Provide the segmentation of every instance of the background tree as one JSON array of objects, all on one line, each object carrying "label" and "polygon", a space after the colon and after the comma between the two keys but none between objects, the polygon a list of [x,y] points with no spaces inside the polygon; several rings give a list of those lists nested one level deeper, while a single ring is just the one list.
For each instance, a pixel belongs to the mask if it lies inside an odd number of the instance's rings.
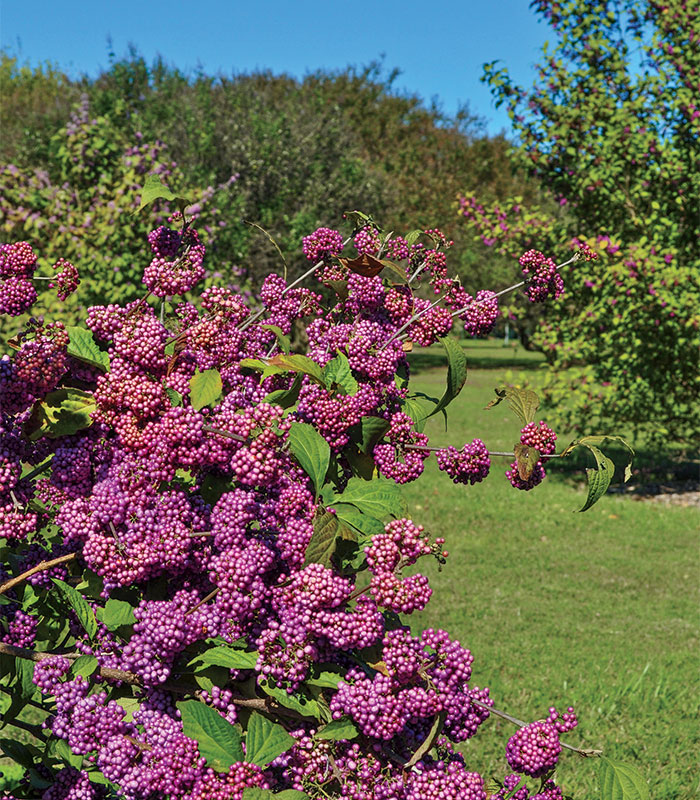
[{"label": "background tree", "polygon": [[[516,202],[490,206],[470,195],[462,198],[462,211],[484,242],[514,256],[547,240],[549,248],[567,238],[585,238],[602,253],[600,260],[573,269],[574,290],[561,299],[535,340],[555,368],[550,374],[547,395],[562,410],[563,422],[579,428],[594,414],[607,425],[629,426],[656,439],[671,439],[689,444],[700,439],[698,388],[700,225],[696,199],[700,194],[700,110],[696,91],[700,74],[700,19],[697,3],[581,0],[554,2],[539,0],[531,6],[550,25],[556,38],[554,48],[545,47],[537,81],[529,91],[514,85],[505,68],[487,64],[485,76],[498,103],[507,103],[519,143],[513,152],[515,162],[548,187],[563,212],[555,216]],[[566,409],[557,402],[571,389],[574,402]]]}]

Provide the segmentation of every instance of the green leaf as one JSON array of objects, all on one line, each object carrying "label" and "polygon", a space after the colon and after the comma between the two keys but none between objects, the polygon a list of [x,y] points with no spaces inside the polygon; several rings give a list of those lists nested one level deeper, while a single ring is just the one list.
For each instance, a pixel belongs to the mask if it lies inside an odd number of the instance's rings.
[{"label": "green leaf", "polygon": [[263,402],[280,406],[282,408],[290,408],[297,403],[300,390],[302,385],[303,376],[297,373],[291,386],[287,389],[283,389],[275,390],[266,395]]},{"label": "green leaf", "polygon": [[423,231],[419,229],[415,229],[411,231],[404,237],[410,248],[413,244],[417,241],[418,237],[422,235]]},{"label": "green leaf", "polygon": [[55,757],[79,770],[83,763],[84,757],[73,753],[65,739],[51,739],[47,744],[47,750],[51,756]]},{"label": "green leaf", "polygon": [[408,283],[408,277],[406,274],[406,270],[390,260],[383,259],[379,259],[384,269],[383,268],[382,278],[387,277],[392,284],[402,284],[404,285]]},{"label": "green leaf", "polygon": [[[417,393],[406,398],[402,402],[402,409],[414,422],[414,428],[418,433],[422,433],[425,427],[426,420],[432,415],[439,401],[421,393]],[[447,414],[443,408],[443,414]]]},{"label": "green leaf", "polygon": [[225,493],[232,490],[234,487],[230,478],[226,476],[216,473],[207,473],[201,478],[200,487],[200,494],[203,500],[210,505],[214,506]]},{"label": "green leaf", "polygon": [[296,743],[296,739],[289,735],[282,726],[269,720],[253,710],[249,720],[246,736],[246,753],[245,760],[262,768],[266,766],[277,757],[288,750]]},{"label": "green leaf", "polygon": [[248,787],[243,789],[243,792],[241,796],[242,800],[309,800],[309,795],[302,791],[291,789],[284,790],[278,793],[274,793],[269,790],[255,787]]},{"label": "green leaf", "polygon": [[88,655],[84,655],[77,658],[71,665],[71,673],[76,676],[79,675],[87,679],[99,669],[99,664],[96,657]]},{"label": "green leaf", "polygon": [[175,194],[164,184],[160,176],[155,174],[147,176],[141,195],[141,202],[139,207],[135,213],[138,213],[155,201],[161,199],[175,202],[182,213],[187,206],[192,204],[192,201]]},{"label": "green leaf", "polygon": [[618,761],[613,761],[601,756],[599,769],[601,792],[601,800],[648,800],[650,796],[648,786],[637,768]]},{"label": "green leaf", "polygon": [[353,441],[356,442],[360,451],[365,454],[371,455],[374,447],[381,439],[389,428],[390,424],[386,419],[375,416],[364,416],[357,425],[352,426],[350,433]]},{"label": "green leaf", "polygon": [[108,354],[100,349],[95,341],[92,331],[85,328],[73,326],[66,327],[69,337],[69,342],[67,348],[67,354],[94,367],[98,368],[105,372],[109,370],[110,362]]},{"label": "green leaf", "polygon": [[198,655],[189,662],[190,665],[197,662],[203,665],[212,665],[224,667],[231,669],[254,669],[258,659],[258,653],[254,651],[250,651],[235,649],[225,646],[217,646],[209,649]]},{"label": "green leaf", "polygon": [[404,498],[399,486],[394,482],[384,478],[376,478],[368,483],[358,478],[351,478],[343,492],[332,497],[331,502],[351,504],[362,512],[380,520],[389,515],[396,518],[404,516],[407,510]]},{"label": "green leaf", "polygon": [[376,518],[363,513],[355,509],[351,506],[341,506],[339,505],[335,507],[337,517],[353,527],[368,537],[374,535],[384,533],[384,524]]},{"label": "green leaf", "polygon": [[328,443],[317,431],[313,426],[307,423],[293,422],[290,427],[288,438],[290,450],[302,468],[311,479],[314,485],[317,497],[324,483],[330,460],[330,447]]},{"label": "green leaf", "polygon": [[37,686],[33,683],[34,663],[28,660],[22,659],[17,659],[16,667],[18,674],[22,697],[28,699],[32,697],[39,691]]},{"label": "green leaf", "polygon": [[315,687],[337,689],[338,683],[344,675],[346,671],[332,664],[322,664],[314,664],[311,669],[308,677],[304,680],[304,684]]},{"label": "green leaf", "polygon": [[30,418],[25,423],[23,430],[24,434],[33,442],[42,437],[57,438],[73,434],[88,427],[92,424],[91,413],[95,411],[97,407],[92,394],[73,387],[67,387],[50,392],[42,400],[35,402]]},{"label": "green leaf", "polygon": [[237,729],[223,718],[215,709],[195,700],[187,700],[176,704],[181,714],[184,734],[197,741],[200,754],[205,758],[208,766],[219,772],[226,772],[231,765],[244,759],[244,755],[240,736]]},{"label": "green leaf", "polygon": [[337,741],[342,740],[352,740],[360,734],[349,717],[343,717],[329,723],[315,734],[315,738],[320,739],[328,739]]},{"label": "green leaf", "polygon": [[220,372],[215,369],[209,369],[202,372],[197,371],[194,376],[190,379],[190,401],[191,405],[195,410],[199,410],[206,406],[211,406],[220,398],[223,387]]},{"label": "green leaf", "polygon": [[445,349],[448,361],[447,384],[443,395],[428,416],[432,416],[441,411],[459,394],[467,379],[467,359],[461,346],[457,340],[452,337],[443,337],[439,340]]},{"label": "green leaf", "polygon": [[336,551],[338,538],[356,541],[356,536],[348,525],[339,520],[336,515],[329,512],[325,512],[314,517],[313,532],[306,549],[304,565],[312,563],[320,563],[329,568],[333,566],[332,559]]},{"label": "green leaf", "polygon": [[56,585],[63,597],[76,614],[79,621],[92,641],[97,631],[97,621],[92,610],[87,602],[78,591],[60,579],[52,578],[52,582]]},{"label": "green leaf", "polygon": [[354,396],[357,392],[359,387],[357,381],[353,375],[347,357],[342,353],[338,353],[338,355],[333,359],[323,368],[322,375],[325,384],[330,388],[335,384],[343,389],[344,394]]},{"label": "green leaf", "polygon": [[485,408],[489,409],[499,404],[502,400],[507,399],[511,409],[518,417],[524,425],[534,422],[536,412],[539,405],[539,399],[536,393],[528,389],[522,389],[515,387],[506,387],[506,388],[494,390],[497,396],[495,400],[490,401]]},{"label": "green leaf", "polygon": [[624,482],[627,482],[631,476],[631,465],[633,457],[635,453],[633,449],[625,439],[618,435],[590,435],[574,441],[562,452],[561,456],[567,456],[577,447],[603,444],[608,441],[620,443],[627,451],[627,457],[624,468]]},{"label": "green leaf", "polygon": [[289,337],[283,333],[283,331],[277,326],[269,324],[263,324],[258,327],[273,332],[278,343],[284,354],[289,354],[291,347],[291,342]]},{"label": "green leaf", "polygon": [[314,361],[306,356],[298,354],[280,354],[268,359],[265,363],[265,369],[263,372],[263,378],[268,375],[291,371],[306,374],[315,382],[325,387],[325,384],[320,366]]},{"label": "green leaf", "polygon": [[180,393],[173,389],[169,387],[165,387],[165,392],[170,402],[173,407],[179,407],[183,405],[183,397]]},{"label": "green leaf", "polygon": [[114,631],[124,625],[133,625],[136,621],[134,614],[132,605],[127,602],[111,598],[106,601],[105,607],[97,610],[97,617],[110,631]]},{"label": "green leaf", "polygon": [[6,739],[4,738],[0,740],[0,752],[9,759],[19,764],[26,769],[30,769],[37,763],[41,763],[42,755],[36,746],[23,744],[13,739]]},{"label": "green leaf", "polygon": [[320,707],[317,701],[298,690],[291,694],[284,689],[273,686],[267,681],[261,681],[259,685],[262,690],[271,697],[275,699],[279,704],[294,711],[304,716],[310,717],[320,720],[322,715]]}]

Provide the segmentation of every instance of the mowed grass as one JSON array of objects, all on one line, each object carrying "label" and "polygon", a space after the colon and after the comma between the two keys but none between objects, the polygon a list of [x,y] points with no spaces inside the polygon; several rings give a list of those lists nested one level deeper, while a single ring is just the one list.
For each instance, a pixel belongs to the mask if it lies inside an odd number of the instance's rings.
[{"label": "mowed grass", "polygon": [[[698,535],[700,515],[696,509],[664,506],[607,494],[589,512],[575,513],[585,499],[583,475],[579,486],[559,476],[549,477],[531,493],[513,489],[503,475],[509,460],[493,457],[490,479],[474,486],[456,486],[430,461],[421,479],[405,488],[411,516],[434,535],[445,535],[450,556],[442,571],[425,559],[418,567],[432,578],[433,596],[426,610],[411,619],[416,631],[428,626],[445,628],[474,654],[472,684],[490,687],[496,707],[528,722],[546,716],[549,705],[574,706],[581,722],[565,739],[577,747],[604,750],[606,757],[636,765],[648,781],[653,800],[692,798],[700,791],[698,766],[698,722],[700,541]],[[431,420],[426,428],[433,445],[460,445],[478,436],[493,450],[509,450],[518,437],[520,424],[504,404],[484,412],[494,388],[506,382],[506,368],[522,369],[538,361],[529,354],[504,350],[499,343],[480,342],[470,348],[470,363],[489,367],[471,369],[463,392],[449,408],[449,430],[445,434],[443,418]],[[463,749],[471,769],[501,778],[509,772],[503,751],[514,726],[493,716]],[[596,761],[563,752],[558,773],[560,784],[578,800],[599,797]],[[411,387],[437,397],[443,392],[445,368],[417,370]]]}]

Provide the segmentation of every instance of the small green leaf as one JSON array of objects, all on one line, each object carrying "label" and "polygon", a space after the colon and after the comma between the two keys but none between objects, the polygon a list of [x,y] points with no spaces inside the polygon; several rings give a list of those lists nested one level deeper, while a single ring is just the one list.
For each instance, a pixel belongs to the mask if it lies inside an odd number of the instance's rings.
[{"label": "small green leaf", "polygon": [[315,738],[320,739],[328,739],[337,741],[342,740],[352,740],[358,736],[358,731],[352,721],[347,717],[343,717],[332,721],[316,733]]},{"label": "small green leaf", "polygon": [[353,527],[369,538],[370,536],[384,533],[384,524],[376,518],[363,513],[349,505],[345,506],[334,506],[337,517]]},{"label": "small green leaf", "polygon": [[352,373],[347,357],[342,353],[338,353],[338,355],[333,359],[323,368],[322,375],[324,381],[327,386],[331,387],[335,384],[343,389],[344,394],[352,396],[356,394],[359,388],[358,383]]},{"label": "small green leaf", "polygon": [[209,369],[202,372],[197,371],[194,376],[190,379],[190,401],[191,405],[195,410],[199,410],[204,407],[213,405],[220,398],[222,390],[222,380],[219,371],[215,369]]},{"label": "small green leaf", "polygon": [[608,441],[620,443],[627,451],[627,457],[624,468],[624,482],[627,482],[631,476],[631,464],[635,453],[633,449],[625,439],[618,435],[589,435],[573,442],[562,452],[561,456],[568,456],[577,446],[601,445]]},{"label": "small green leaf", "polygon": [[306,549],[304,564],[319,563],[329,568],[333,566],[332,559],[336,551],[338,539],[356,540],[356,535],[346,524],[339,520],[336,515],[329,512],[325,512],[314,517],[313,532]]},{"label": "small green leaf", "polygon": [[358,448],[363,454],[371,455],[374,447],[381,439],[389,428],[390,424],[386,419],[375,416],[364,416],[358,424],[352,427],[350,432],[353,441],[357,443]]},{"label": "small green leaf", "polygon": [[98,368],[105,372],[109,370],[110,362],[108,354],[100,349],[95,341],[92,331],[82,327],[68,326],[66,329],[69,336],[69,342],[67,348],[67,354],[94,367]]},{"label": "small green leaf", "polygon": [[291,347],[291,342],[288,336],[284,334],[282,330],[277,326],[269,324],[264,324],[259,326],[261,328],[273,332],[278,343],[284,354],[289,354]]},{"label": "small green leaf", "polygon": [[337,689],[338,683],[347,671],[332,664],[322,664],[314,664],[311,669],[309,676],[305,679],[304,684],[315,687]]},{"label": "small green leaf", "polygon": [[390,283],[395,284],[404,285],[408,283],[408,277],[405,269],[393,262],[385,259],[381,259],[379,260],[383,267],[382,278],[388,278]]},{"label": "small green leaf", "polygon": [[76,676],[80,675],[84,678],[89,678],[93,673],[99,669],[99,664],[96,657],[88,655],[84,655],[77,658],[71,665],[71,673]]},{"label": "small green leaf", "polygon": [[176,704],[182,719],[184,735],[197,741],[200,754],[205,758],[208,766],[219,772],[226,772],[231,765],[244,759],[240,736],[237,729],[223,718],[215,709],[195,700],[187,700]]},{"label": "small green leaf", "polygon": [[507,399],[511,409],[525,425],[534,422],[536,412],[539,405],[539,399],[536,393],[528,389],[522,389],[515,387],[507,387],[503,389],[495,389],[497,399],[490,401],[485,408],[489,409],[499,404],[503,399]]},{"label": "small green leaf", "polygon": [[587,510],[593,505],[605,494],[614,474],[614,462],[603,454],[596,448],[591,447],[589,448],[595,455],[597,464],[596,468],[587,468],[586,472],[588,483],[588,495],[585,504],[579,511],[582,512]]},{"label": "small green leaf", "polygon": [[147,177],[141,193],[141,203],[136,213],[140,212],[150,204],[159,199],[176,202],[181,212],[189,205],[192,205],[191,200],[175,195],[163,182],[159,175],[152,174]]},{"label": "small green leaf", "polygon": [[303,716],[310,717],[320,720],[322,715],[320,707],[317,701],[298,690],[294,693],[290,694],[284,689],[273,686],[267,681],[261,681],[259,685],[262,690],[271,697],[275,699],[280,705],[295,711]]},{"label": "small green leaf", "polygon": [[189,662],[190,665],[194,663],[199,663],[203,665],[212,665],[224,667],[231,669],[254,669],[258,659],[258,653],[254,651],[248,651],[239,649],[235,649],[225,646],[217,646],[209,649],[198,655]]},{"label": "small green leaf", "polygon": [[457,340],[451,337],[443,337],[439,340],[445,349],[448,361],[447,384],[443,395],[428,416],[432,416],[441,411],[459,394],[467,379],[467,359],[461,346]]},{"label": "small green leaf", "polygon": [[24,699],[28,699],[32,697],[39,691],[37,685],[33,683],[34,663],[28,660],[22,659],[17,659],[16,664],[19,680],[19,684],[21,688],[21,694]]},{"label": "small green leaf", "polygon": [[650,796],[648,786],[637,768],[618,761],[613,761],[601,756],[599,772],[600,776],[601,800],[648,800]]},{"label": "small green leaf", "polygon": [[165,392],[170,402],[173,407],[179,407],[183,405],[183,397],[180,393],[173,389],[169,387],[165,387]]},{"label": "small green leaf", "polygon": [[246,736],[246,753],[245,760],[262,768],[266,767],[273,760],[296,744],[296,739],[289,735],[281,725],[271,721],[254,711],[250,716]]},{"label": "small green leaf", "polygon": [[287,389],[283,389],[275,390],[266,395],[263,402],[280,406],[282,408],[290,408],[297,403],[299,394],[302,384],[303,378],[302,374],[297,374],[291,386]]},{"label": "small green leaf", "polygon": [[418,237],[422,235],[423,231],[419,229],[414,229],[407,234],[404,238],[409,247],[413,245],[417,241]]},{"label": "small green leaf", "polygon": [[93,612],[88,603],[78,591],[60,579],[52,578],[52,582],[56,585],[63,597],[76,614],[79,621],[92,641],[97,631],[97,621]]},{"label": "small green leaf", "polygon": [[105,607],[97,611],[97,617],[110,631],[114,631],[124,625],[133,625],[136,621],[134,614],[132,605],[127,602],[111,598],[106,601]]},{"label": "small green leaf", "polygon": [[291,424],[288,436],[288,441],[290,450],[302,468],[311,479],[314,485],[317,497],[324,482],[330,461],[330,447],[328,443],[317,431],[313,426],[307,423],[295,422]]}]

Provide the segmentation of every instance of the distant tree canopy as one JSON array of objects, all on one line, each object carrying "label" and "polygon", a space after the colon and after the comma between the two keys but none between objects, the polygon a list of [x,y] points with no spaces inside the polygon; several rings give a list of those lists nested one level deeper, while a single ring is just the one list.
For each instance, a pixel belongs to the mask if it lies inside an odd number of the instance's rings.
[{"label": "distant tree canopy", "polygon": [[[26,170],[45,170],[51,183],[75,183],[69,165],[59,157],[71,111],[85,94],[89,102],[89,117],[105,121],[118,160],[127,149],[162,143],[158,151],[182,193],[226,184],[232,174],[239,176],[226,192],[218,192],[215,201],[220,219],[229,226],[215,238],[216,263],[209,266],[225,274],[243,264],[254,283],[281,264],[279,254],[266,236],[245,221],[262,226],[281,248],[293,273],[301,267],[300,239],[320,225],[339,226],[343,212],[356,208],[369,213],[387,229],[402,232],[414,228],[440,226],[457,244],[453,261],[470,289],[490,288],[513,275],[513,265],[492,254],[488,264],[478,257],[455,213],[455,195],[468,186],[489,200],[517,193],[535,199],[537,184],[513,173],[505,156],[509,145],[504,136],[486,136],[482,121],[464,108],[453,116],[393,88],[398,72],[386,74],[378,62],[361,69],[350,67],[340,72],[314,72],[301,80],[265,72],[230,76],[188,75],[158,59],[150,65],[134,51],[94,79],[70,80],[53,67],[26,68],[5,54],[0,69],[0,88],[5,115],[5,134],[0,145],[0,162]],[[0,214],[5,236],[17,227]]]}]

